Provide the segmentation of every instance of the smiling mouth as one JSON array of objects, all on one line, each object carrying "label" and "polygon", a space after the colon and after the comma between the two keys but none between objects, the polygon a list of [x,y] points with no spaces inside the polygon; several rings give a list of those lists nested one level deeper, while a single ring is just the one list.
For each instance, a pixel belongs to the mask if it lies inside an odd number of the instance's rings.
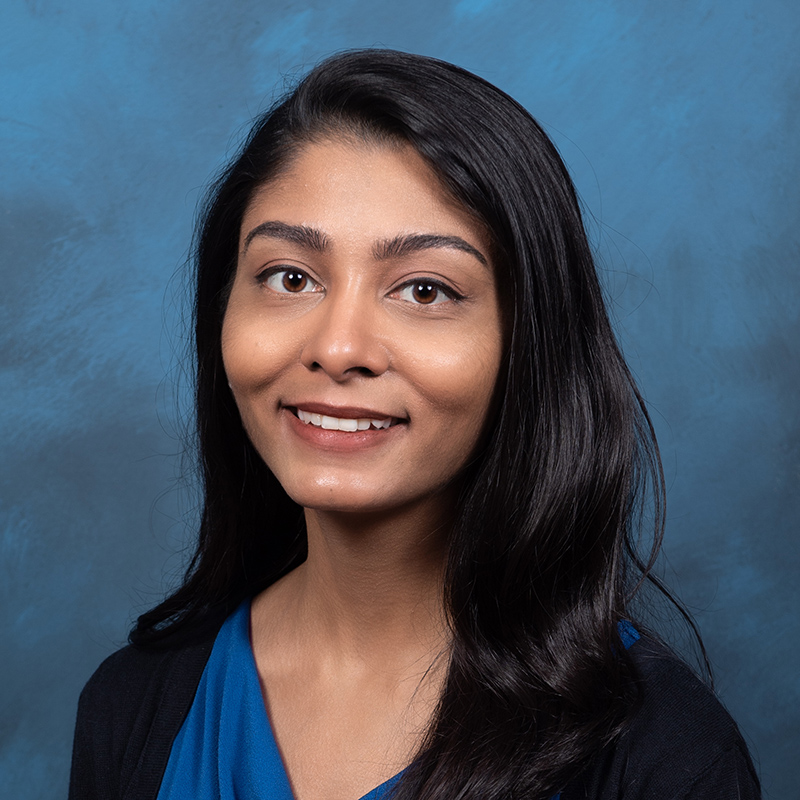
[{"label": "smiling mouth", "polygon": [[304,423],[327,430],[335,430],[349,432],[386,429],[398,422],[392,418],[375,419],[371,418],[343,418],[305,411],[301,409],[292,409],[297,417]]}]

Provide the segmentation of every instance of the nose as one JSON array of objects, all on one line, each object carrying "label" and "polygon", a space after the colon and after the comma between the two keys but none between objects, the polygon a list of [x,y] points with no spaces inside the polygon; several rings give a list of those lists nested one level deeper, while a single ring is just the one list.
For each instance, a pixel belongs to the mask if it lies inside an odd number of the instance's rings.
[{"label": "nose", "polygon": [[311,319],[306,318],[309,326],[301,354],[301,363],[310,370],[321,370],[339,383],[358,375],[377,376],[386,371],[389,365],[389,354],[380,332],[379,313],[366,301],[346,292],[336,295],[330,294],[311,313]]}]

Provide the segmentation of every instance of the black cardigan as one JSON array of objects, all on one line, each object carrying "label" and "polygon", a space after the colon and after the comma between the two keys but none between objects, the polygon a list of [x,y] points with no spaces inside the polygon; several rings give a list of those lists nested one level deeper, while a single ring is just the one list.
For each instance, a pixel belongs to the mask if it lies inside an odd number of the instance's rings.
[{"label": "black cardigan", "polygon": [[[758,778],[736,724],[710,690],[666,648],[644,637],[630,648],[641,700],[623,736],[595,758],[582,778],[565,787],[560,800],[679,800],[755,800],[760,797]],[[105,660],[91,678],[80,696],[75,734],[69,800],[155,800],[169,756],[171,746],[190,707],[219,626],[193,643],[162,650],[146,650],[128,645]]]}]

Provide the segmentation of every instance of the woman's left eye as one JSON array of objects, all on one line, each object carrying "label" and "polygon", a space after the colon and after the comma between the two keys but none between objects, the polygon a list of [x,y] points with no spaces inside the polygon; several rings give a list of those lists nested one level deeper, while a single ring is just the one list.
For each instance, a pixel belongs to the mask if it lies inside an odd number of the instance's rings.
[{"label": "woman's left eye", "polygon": [[288,267],[269,271],[260,278],[261,283],[274,291],[281,293],[299,293],[319,291],[319,285],[304,272],[300,269]]},{"label": "woman's left eye", "polygon": [[435,305],[452,300],[457,299],[452,291],[448,290],[440,284],[434,281],[423,279],[419,279],[410,282],[401,287],[397,290],[396,295],[401,299],[421,305]]}]

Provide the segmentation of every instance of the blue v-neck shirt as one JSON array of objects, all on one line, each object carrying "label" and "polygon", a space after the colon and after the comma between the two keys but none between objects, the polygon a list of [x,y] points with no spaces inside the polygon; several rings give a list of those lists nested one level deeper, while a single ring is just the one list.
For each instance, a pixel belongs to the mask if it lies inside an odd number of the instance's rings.
[{"label": "blue v-neck shirt", "polygon": [[[250,601],[246,599],[224,623],[218,634],[189,712],[173,744],[157,800],[294,800],[291,788],[264,705],[249,635]],[[364,796],[360,800],[383,800],[401,777],[399,773]],[[628,649],[639,637],[638,632],[628,623],[621,623],[620,630],[624,646]]]}]

